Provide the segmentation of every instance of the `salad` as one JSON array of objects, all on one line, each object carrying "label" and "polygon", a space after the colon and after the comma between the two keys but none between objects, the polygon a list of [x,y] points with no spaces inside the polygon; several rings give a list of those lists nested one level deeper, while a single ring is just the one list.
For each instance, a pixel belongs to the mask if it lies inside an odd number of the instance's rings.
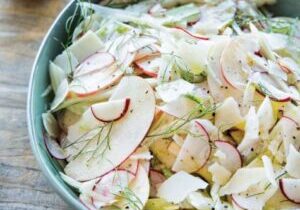
[{"label": "salad", "polygon": [[[80,200],[88,209],[172,210],[181,209],[215,210],[242,209],[254,210],[269,209],[300,209],[300,82],[300,25],[297,19],[282,17],[273,17],[261,6],[274,1],[212,0],[195,1],[177,0],[154,1],[150,0],[131,4],[121,9],[79,1],[76,12],[80,9],[79,22],[75,13],[66,23],[67,41],[63,43],[64,49],[49,65],[51,84],[43,96],[54,96],[52,102],[42,117],[45,130],[45,145],[51,155],[62,166],[61,178],[77,193]],[[111,6],[123,6],[124,1],[109,1]]]}]

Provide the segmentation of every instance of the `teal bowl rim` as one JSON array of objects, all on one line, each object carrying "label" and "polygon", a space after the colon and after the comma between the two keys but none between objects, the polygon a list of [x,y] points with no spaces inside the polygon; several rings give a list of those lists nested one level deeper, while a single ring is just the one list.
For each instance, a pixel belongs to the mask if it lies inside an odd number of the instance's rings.
[{"label": "teal bowl rim", "polygon": [[79,199],[71,195],[70,191],[67,190],[66,185],[64,186],[59,179],[51,170],[50,166],[47,162],[46,157],[42,155],[43,152],[38,143],[39,141],[37,135],[36,129],[34,127],[34,97],[35,99],[34,93],[34,89],[36,81],[36,76],[38,69],[38,64],[43,52],[44,47],[46,46],[46,42],[48,41],[50,36],[53,32],[55,27],[59,21],[66,12],[75,2],[75,0],[72,0],[66,5],[56,18],[49,29],[42,42],[40,46],[33,65],[29,82],[29,86],[27,98],[27,123],[30,141],[32,151],[43,173],[54,189],[67,204],[76,209],[86,209]]}]

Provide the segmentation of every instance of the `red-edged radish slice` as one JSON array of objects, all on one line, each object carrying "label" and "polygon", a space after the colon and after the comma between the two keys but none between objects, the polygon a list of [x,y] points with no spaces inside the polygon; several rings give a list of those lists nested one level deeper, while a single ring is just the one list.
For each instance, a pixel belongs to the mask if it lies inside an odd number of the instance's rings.
[{"label": "red-edged radish slice", "polygon": [[174,29],[179,30],[185,34],[186,35],[192,38],[200,40],[209,40],[209,38],[207,37],[201,36],[194,34],[186,29],[179,26],[175,26],[177,27],[174,27]]},{"label": "red-edged radish slice", "polygon": [[200,133],[201,133],[201,137],[207,141],[208,141],[212,140],[210,138],[209,132],[206,128],[204,124],[203,126],[203,121],[201,122],[197,120],[196,122],[195,120],[195,123],[198,128]]},{"label": "red-edged radish slice", "polygon": [[93,189],[93,203],[97,209],[101,208],[103,206],[99,206],[106,203],[110,203],[116,200],[117,195],[121,195],[120,194],[124,189],[128,187],[129,183],[135,178],[135,175],[125,170],[114,170],[109,173],[103,176],[95,185]]},{"label": "red-edged radish slice", "polygon": [[[188,135],[186,138],[172,167],[172,170],[177,172],[179,171],[194,172],[198,170],[204,166],[208,160],[210,156],[211,152],[211,147],[206,135],[204,138],[198,137],[192,135]],[[192,128],[192,133],[199,133],[199,129],[197,128],[195,124],[194,124]]]},{"label": "red-edged radish slice", "polygon": [[44,139],[45,145],[48,151],[51,155],[52,156],[57,159],[61,159],[59,160],[65,159],[67,158],[67,154],[66,153],[60,146],[57,141],[48,136],[44,135]]},{"label": "red-edged radish slice", "polygon": [[259,45],[257,40],[253,39],[253,35],[242,35],[232,40],[224,50],[222,53],[220,60],[221,66],[221,74],[227,83],[234,88],[240,89],[244,89],[247,83],[249,72],[250,67],[247,63],[247,54],[249,53],[253,54],[259,50]]},{"label": "red-edged radish slice", "polygon": [[74,76],[75,78],[79,76],[81,76],[92,73],[96,71],[99,71],[110,66],[111,65],[115,62],[115,59],[113,55],[109,53],[105,52],[98,52],[88,57],[76,68],[74,72]]},{"label": "red-edged radish slice", "polygon": [[145,74],[151,77],[155,77],[156,78],[160,68],[161,62],[161,58],[159,56],[155,56],[155,55],[153,56],[148,56],[143,58],[136,61],[135,62],[136,66]]},{"label": "red-edged radish slice", "polygon": [[[282,178],[284,179],[280,179],[279,182],[280,189],[283,195],[290,201],[297,204],[300,204],[300,179]],[[297,167],[296,165],[295,167]]]},{"label": "red-edged radish slice", "polygon": [[196,177],[189,174],[183,171],[181,171],[173,175],[164,182],[162,183],[158,189],[158,191],[157,196],[166,200],[166,201],[176,203],[176,204],[181,202],[186,199],[187,196],[191,193],[196,191],[200,189],[204,189],[209,185],[199,177]]},{"label": "red-edged radish slice", "polygon": [[124,72],[120,70],[118,66],[116,64],[112,64],[106,68],[104,68],[100,71],[93,72],[79,76],[75,78],[74,79],[69,86],[70,86],[70,94],[69,92],[70,97],[74,94],[78,97],[85,97],[93,95],[110,87],[117,83],[121,78],[122,77]]},{"label": "red-edged radish slice", "polygon": [[149,173],[150,179],[150,187],[151,185],[150,191],[150,195],[151,197],[155,197],[157,193],[157,190],[161,183],[162,184],[166,179],[166,178],[161,172],[151,169]]},{"label": "red-edged radish slice", "polygon": [[102,122],[111,122],[116,121],[120,119],[126,115],[130,106],[130,99],[128,98],[124,99],[112,101],[111,101],[95,104],[91,106],[91,111],[96,119]]},{"label": "red-edged radish slice", "polygon": [[232,173],[236,171],[237,169],[242,167],[242,159],[241,155],[237,149],[238,148],[236,148],[228,142],[219,140],[218,140],[214,142],[216,146],[225,156],[224,160],[223,158],[220,158],[219,160],[220,164],[232,172]]},{"label": "red-edged radish slice", "polygon": [[300,171],[298,167],[294,167],[300,165],[300,154],[296,149],[293,144],[290,144],[289,149],[289,151],[286,160],[287,163],[285,167],[289,175],[296,178],[300,178]]},{"label": "red-edged radish slice", "polygon": [[[149,84],[142,78],[134,76],[129,76],[123,78],[112,95],[109,101],[120,100],[120,99],[129,98],[131,99],[130,112],[119,121],[113,122],[110,134],[110,148],[105,151],[104,155],[95,156],[91,159],[91,154],[83,152],[82,154],[75,159],[69,162],[65,168],[66,174],[75,179],[80,181],[93,179],[103,175],[112,170],[126,160],[136,149],[144,138],[150,127],[154,117],[155,111],[155,99],[153,91]],[[90,113],[86,118],[86,120],[95,118]],[[91,145],[96,144],[97,142],[97,138],[93,138]],[[77,134],[77,138],[85,134],[87,132],[81,130],[81,135]],[[70,143],[77,141],[74,137]],[[91,124],[86,122],[85,126],[89,126]],[[92,124],[91,129],[96,128]],[[97,122],[101,125],[101,122]]]}]

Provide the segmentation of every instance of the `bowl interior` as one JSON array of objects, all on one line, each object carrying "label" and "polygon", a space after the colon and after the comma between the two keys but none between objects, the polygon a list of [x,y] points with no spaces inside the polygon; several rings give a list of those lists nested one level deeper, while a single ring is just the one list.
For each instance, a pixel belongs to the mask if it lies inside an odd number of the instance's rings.
[{"label": "bowl interior", "polygon": [[[61,43],[65,41],[66,37],[65,28],[65,24],[68,18],[74,13],[76,6],[75,1],[71,1],[65,8],[58,17],[49,31],[41,46],[34,65],[31,77],[28,98],[28,109],[27,113],[29,134],[30,136],[32,149],[39,163],[41,168],[51,184],[64,200],[70,204],[74,209],[85,209],[85,208],[78,199],[77,195],[74,190],[67,186],[61,179],[59,175],[61,168],[55,159],[50,157],[45,147],[43,140],[43,129],[41,119],[41,114],[46,110],[51,98],[46,98],[41,96],[42,94],[49,84],[48,67],[49,60],[51,60],[63,50]],[[300,1],[292,0],[279,0],[276,5],[267,8],[276,15],[281,16],[288,16],[295,17],[299,16],[300,6]]]}]

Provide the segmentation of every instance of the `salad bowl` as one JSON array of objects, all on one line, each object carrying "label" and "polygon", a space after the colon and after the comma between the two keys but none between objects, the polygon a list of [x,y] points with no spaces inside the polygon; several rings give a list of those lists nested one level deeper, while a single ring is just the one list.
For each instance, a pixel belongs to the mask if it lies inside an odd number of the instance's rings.
[{"label": "salad bowl", "polygon": [[[43,140],[44,138],[42,119],[42,114],[46,111],[51,98],[51,96],[47,97],[42,96],[50,83],[48,68],[49,60],[53,60],[56,56],[62,52],[64,49],[60,42],[65,42],[67,38],[67,33],[65,29],[66,23],[72,16],[75,21],[77,17],[76,15],[76,1],[73,0],[66,6],[56,19],[45,37],[37,54],[32,70],[31,78],[29,84],[27,107],[27,114],[28,128],[32,150],[43,172],[55,190],[73,209],[87,209],[78,198],[78,192],[74,189],[68,186],[61,178],[59,172],[63,170],[57,160],[53,159],[48,152]],[[274,5],[267,8],[276,15],[282,16],[298,17],[300,9],[300,2],[295,0],[280,0]],[[95,3],[99,1],[94,1]]]}]

